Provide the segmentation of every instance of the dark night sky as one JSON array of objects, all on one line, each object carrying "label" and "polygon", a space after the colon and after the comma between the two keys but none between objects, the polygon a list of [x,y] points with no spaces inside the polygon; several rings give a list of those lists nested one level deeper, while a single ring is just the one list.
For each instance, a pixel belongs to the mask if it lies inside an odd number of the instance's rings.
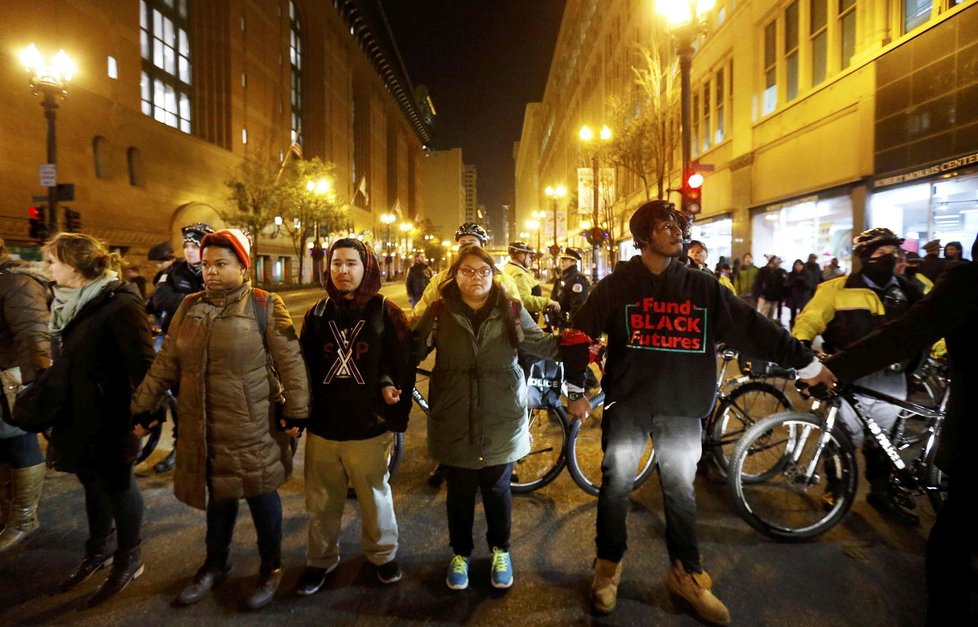
[{"label": "dark night sky", "polygon": [[565,3],[561,0],[381,0],[412,82],[427,85],[438,116],[432,129],[434,149],[462,148],[464,161],[477,167],[479,200],[490,210],[494,225],[499,226],[500,205],[512,202],[514,179],[513,143],[519,140],[525,104],[541,100]]}]

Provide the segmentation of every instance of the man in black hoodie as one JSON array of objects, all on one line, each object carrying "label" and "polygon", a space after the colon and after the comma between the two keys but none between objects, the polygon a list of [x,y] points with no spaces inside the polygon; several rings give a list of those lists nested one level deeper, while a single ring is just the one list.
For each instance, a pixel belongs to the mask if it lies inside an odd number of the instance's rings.
[{"label": "man in black hoodie", "polygon": [[406,431],[415,371],[411,356],[410,334],[406,317],[397,305],[380,295],[380,270],[375,258],[361,241],[352,238],[338,240],[329,249],[326,283],[327,296],[306,313],[299,343],[311,377],[312,407],[306,426],[309,432],[305,460],[306,508],[310,518],[306,568],[298,580],[297,593],[305,597],[316,593],[339,562],[339,537],[348,484],[355,490],[362,515],[362,548],[381,582],[391,584],[402,578],[396,559],[398,533],[387,469],[392,433]]},{"label": "man in black hoodie", "polygon": [[687,600],[698,614],[711,623],[726,624],[731,619],[727,608],[711,593],[711,579],[703,569],[696,536],[696,508],[694,480],[701,451],[701,419],[714,404],[717,341],[743,353],[798,369],[804,380],[819,380],[823,369],[810,350],[723,287],[710,273],[691,270],[678,261],[690,224],[672,203],[656,200],[640,205],[628,224],[641,255],[617,265],[614,272],[600,281],[573,319],[574,329],[565,332],[561,342],[568,382],[569,412],[583,418],[591,409],[582,389],[589,343],[604,333],[608,336],[607,362],[602,386],[606,395],[602,422],[603,474],[598,504],[595,575],[592,590],[593,608],[603,614],[614,610],[626,540],[626,517],[635,470],[651,432],[664,495],[667,549],[672,563],[666,583],[671,593]]}]

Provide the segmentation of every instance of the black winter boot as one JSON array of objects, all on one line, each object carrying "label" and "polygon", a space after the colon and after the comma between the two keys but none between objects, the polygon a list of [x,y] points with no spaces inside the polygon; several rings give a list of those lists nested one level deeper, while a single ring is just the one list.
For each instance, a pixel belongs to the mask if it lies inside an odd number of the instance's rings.
[{"label": "black winter boot", "polygon": [[127,550],[116,550],[112,570],[105,581],[96,592],[88,599],[88,606],[93,607],[122,591],[127,585],[143,573],[144,565],[141,556],[140,546]]},{"label": "black winter boot", "polygon": [[256,610],[261,609],[270,604],[281,582],[283,571],[279,561],[275,567],[263,561],[259,574],[255,589],[246,602],[246,607],[250,610]]},{"label": "black winter boot", "polygon": [[107,550],[109,539],[105,538],[90,539],[86,543],[86,549],[85,556],[75,571],[58,586],[58,592],[67,592],[79,586],[90,578],[95,572],[113,564],[113,555]]},{"label": "black winter boot", "polygon": [[185,607],[197,603],[215,587],[223,581],[230,569],[228,562],[228,554],[221,556],[209,556],[203,565],[199,568],[191,582],[181,591],[175,601],[175,605]]}]

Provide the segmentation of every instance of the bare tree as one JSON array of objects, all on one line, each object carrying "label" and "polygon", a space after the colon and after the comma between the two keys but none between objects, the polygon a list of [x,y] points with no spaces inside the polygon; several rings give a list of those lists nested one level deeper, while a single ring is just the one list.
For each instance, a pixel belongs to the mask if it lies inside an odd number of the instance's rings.
[{"label": "bare tree", "polygon": [[636,45],[639,63],[632,67],[635,88],[630,102],[612,102],[618,130],[609,148],[609,161],[634,173],[643,183],[646,200],[654,198],[661,199],[667,198],[669,177],[680,139],[678,116],[680,101],[677,60],[671,55],[667,37],[664,36],[651,46]]},{"label": "bare tree", "polygon": [[[244,159],[225,182],[230,191],[228,198],[230,205],[226,210],[219,212],[224,221],[230,225],[241,228],[248,233],[252,241],[251,258],[256,261],[259,256],[259,238],[262,231],[271,225],[279,212],[283,199],[283,192],[281,184],[277,179],[281,166],[271,155],[270,151],[260,151]],[[253,262],[251,271],[253,280],[257,278],[256,270],[257,264]]]}]

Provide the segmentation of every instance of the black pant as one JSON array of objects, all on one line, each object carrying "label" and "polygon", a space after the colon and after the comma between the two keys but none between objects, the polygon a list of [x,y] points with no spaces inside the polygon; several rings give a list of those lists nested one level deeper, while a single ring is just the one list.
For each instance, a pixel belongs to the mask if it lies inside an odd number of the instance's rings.
[{"label": "black pant", "polygon": [[666,524],[666,542],[670,561],[681,560],[688,572],[702,570],[696,534],[697,517],[694,484],[697,465],[701,455],[701,421],[695,418],[659,415],[652,416],[642,407],[628,406],[620,401],[605,408],[602,421],[602,483],[598,501],[596,546],[598,558],[619,563],[627,549],[627,529],[626,520],[631,492],[640,459],[651,433],[655,446],[655,453],[663,495]]},{"label": "black pant", "polygon": [[129,477],[127,482],[115,476],[110,480],[97,473],[79,472],[78,477],[84,488],[86,512],[89,526],[89,538],[85,549],[90,555],[107,552],[114,520],[117,539],[117,548],[121,553],[135,548],[139,545],[144,508],[143,500],[130,465],[128,469]]},{"label": "black pant", "polygon": [[[257,534],[257,542],[262,563],[261,567],[263,571],[271,571],[281,566],[282,518],[282,504],[277,490],[246,499]],[[239,499],[232,499],[216,501],[209,498],[206,513],[207,526],[206,535],[207,559],[209,564],[216,566],[224,566],[227,562],[239,507]]]},{"label": "black pant", "polygon": [[974,490],[978,476],[972,460],[959,462],[950,468],[948,475],[948,498],[939,512],[928,539],[926,557],[926,580],[928,596],[927,625],[975,624],[978,620],[973,599],[978,596],[973,561],[978,550],[976,531],[978,527],[978,496]]},{"label": "black pant", "polygon": [[447,507],[450,543],[455,554],[469,557],[473,550],[472,532],[474,521],[475,497],[477,490],[481,490],[484,509],[488,527],[486,537],[490,550],[495,547],[505,551],[509,550],[512,508],[511,483],[513,463],[473,469],[443,466],[447,489]]}]

